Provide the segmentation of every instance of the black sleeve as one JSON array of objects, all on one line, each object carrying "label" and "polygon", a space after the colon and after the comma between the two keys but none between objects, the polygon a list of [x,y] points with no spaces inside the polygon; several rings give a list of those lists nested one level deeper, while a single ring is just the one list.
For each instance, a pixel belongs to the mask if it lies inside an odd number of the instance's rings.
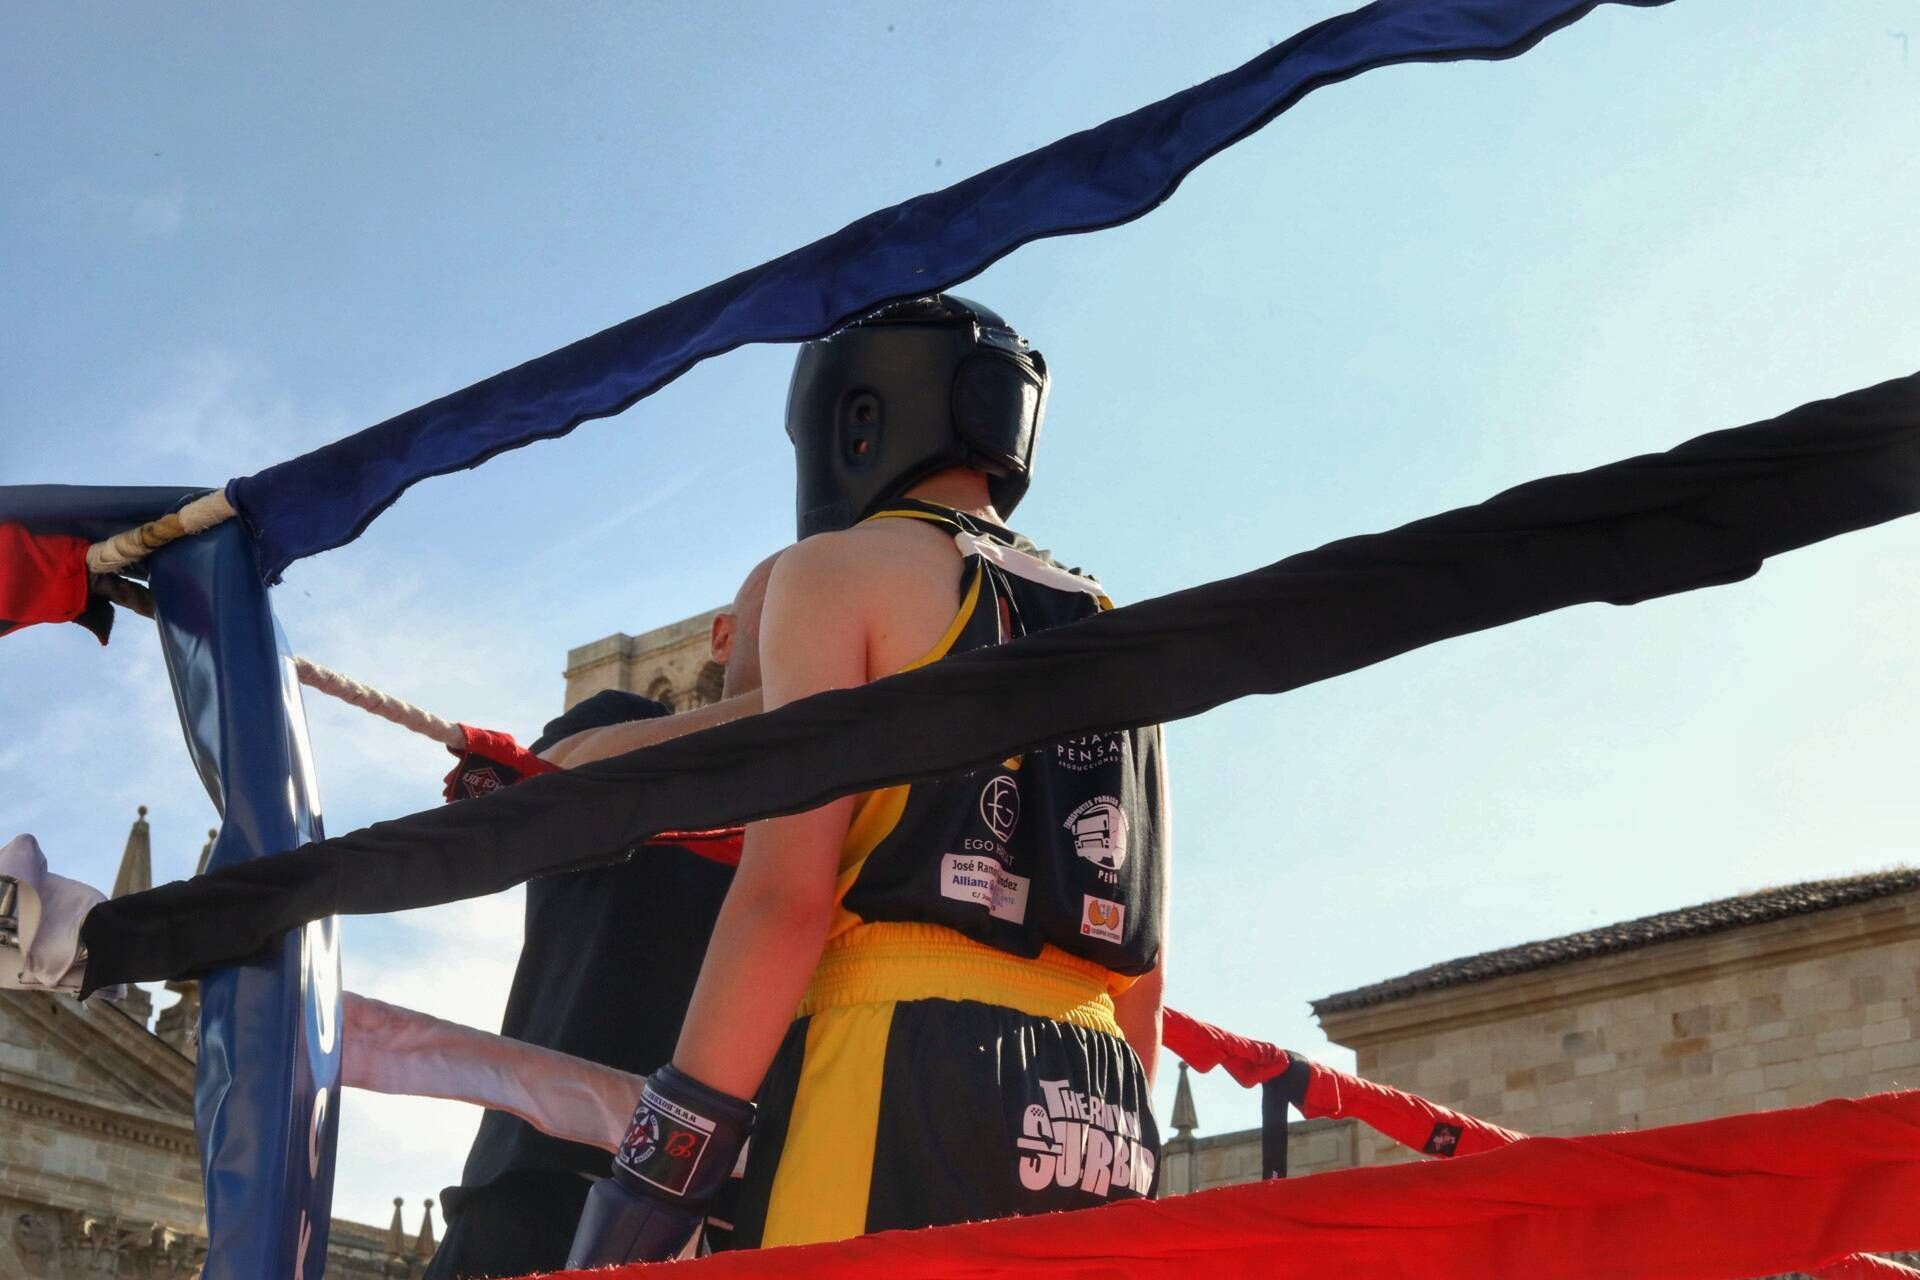
[{"label": "black sleeve", "polygon": [[540,736],[529,746],[529,751],[537,755],[564,739],[580,732],[636,720],[658,718],[671,714],[671,709],[657,700],[621,690],[610,689],[595,693],[547,723]]}]

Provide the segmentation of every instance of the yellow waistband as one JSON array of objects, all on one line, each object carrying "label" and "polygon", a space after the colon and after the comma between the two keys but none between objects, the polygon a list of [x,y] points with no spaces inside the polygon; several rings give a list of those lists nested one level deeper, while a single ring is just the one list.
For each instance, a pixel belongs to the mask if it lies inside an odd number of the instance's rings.
[{"label": "yellow waistband", "polygon": [[1112,975],[1101,966],[1047,946],[1037,959],[1025,959],[991,948],[944,927],[923,923],[884,922],[858,925],[829,941],[797,1015],[803,1017],[834,1007],[924,999],[966,1000],[992,1004],[1120,1036],[1108,987]]}]

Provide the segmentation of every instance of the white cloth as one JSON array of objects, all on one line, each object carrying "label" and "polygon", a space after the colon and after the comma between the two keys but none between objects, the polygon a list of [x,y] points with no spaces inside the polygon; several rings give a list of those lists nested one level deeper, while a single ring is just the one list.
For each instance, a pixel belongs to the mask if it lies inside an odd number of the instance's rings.
[{"label": "white cloth", "polygon": [[0,988],[78,992],[86,967],[80,944],[80,926],[93,907],[107,899],[105,894],[85,884],[49,872],[46,857],[34,836],[21,834],[0,848],[0,876],[16,885],[16,942],[0,945]]},{"label": "white cloth", "polygon": [[1057,590],[1078,592],[1104,599],[1104,587],[1090,576],[1075,574],[1027,553],[991,540],[980,538],[963,530],[954,534],[954,541],[963,556],[978,555],[1016,576]]},{"label": "white cloth", "polygon": [[[385,1094],[447,1098],[512,1113],[551,1136],[613,1150],[620,1144],[646,1078],[347,992],[343,998],[342,1084]],[[52,873],[35,837],[22,834],[0,848],[0,877],[15,884],[15,943],[0,943],[0,988],[78,992],[86,960],[80,946],[80,924],[106,895],[88,885]]]},{"label": "white cloth", "polygon": [[348,992],[343,996],[342,1083],[348,1087],[386,1094],[447,1098],[513,1114],[548,1135],[613,1151],[622,1140],[646,1078]]}]

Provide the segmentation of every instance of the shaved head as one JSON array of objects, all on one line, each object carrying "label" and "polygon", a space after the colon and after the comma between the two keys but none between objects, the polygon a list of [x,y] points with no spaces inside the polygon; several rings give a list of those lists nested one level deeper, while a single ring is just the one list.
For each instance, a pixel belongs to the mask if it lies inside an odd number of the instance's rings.
[{"label": "shaved head", "polygon": [[781,553],[777,552],[761,561],[746,575],[729,607],[715,616],[710,637],[710,652],[713,660],[724,667],[722,698],[755,691],[761,686],[759,636],[761,615],[772,570]]}]

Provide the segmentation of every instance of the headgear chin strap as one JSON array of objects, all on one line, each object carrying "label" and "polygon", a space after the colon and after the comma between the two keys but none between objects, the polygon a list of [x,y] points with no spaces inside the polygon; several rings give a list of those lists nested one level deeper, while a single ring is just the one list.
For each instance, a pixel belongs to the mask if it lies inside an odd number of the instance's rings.
[{"label": "headgear chin strap", "polygon": [[847,528],[927,475],[958,464],[986,473],[994,506],[1003,515],[1012,512],[1026,492],[1047,398],[1048,376],[1044,359],[997,314],[965,299],[940,294],[895,304],[825,339],[802,345],[789,391],[785,429],[796,450],[798,537]]}]

